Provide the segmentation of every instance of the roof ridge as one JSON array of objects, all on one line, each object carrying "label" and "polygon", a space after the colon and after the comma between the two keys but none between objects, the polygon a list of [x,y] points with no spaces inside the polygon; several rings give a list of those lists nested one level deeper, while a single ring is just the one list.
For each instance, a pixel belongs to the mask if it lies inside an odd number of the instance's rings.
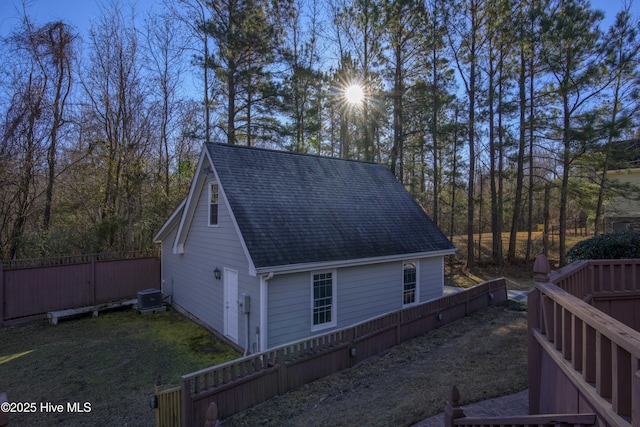
[{"label": "roof ridge", "polygon": [[271,148],[258,147],[225,143],[213,142],[205,142],[206,145],[209,145],[225,147],[237,149],[242,149],[258,151],[270,152],[278,154],[285,154],[316,158],[339,161],[378,165],[389,168],[387,165],[373,161],[369,161],[356,159],[347,159],[340,157],[335,157],[319,154],[295,152],[294,151],[282,150]]}]

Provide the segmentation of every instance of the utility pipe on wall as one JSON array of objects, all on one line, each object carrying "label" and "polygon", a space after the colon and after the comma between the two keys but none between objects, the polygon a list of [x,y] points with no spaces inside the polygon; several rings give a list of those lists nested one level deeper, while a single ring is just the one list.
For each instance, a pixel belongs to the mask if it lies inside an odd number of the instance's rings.
[{"label": "utility pipe on wall", "polygon": [[242,294],[241,297],[240,305],[245,315],[245,346],[244,357],[246,357],[249,351],[249,347],[250,345],[249,341],[250,331],[250,296],[246,294]]}]

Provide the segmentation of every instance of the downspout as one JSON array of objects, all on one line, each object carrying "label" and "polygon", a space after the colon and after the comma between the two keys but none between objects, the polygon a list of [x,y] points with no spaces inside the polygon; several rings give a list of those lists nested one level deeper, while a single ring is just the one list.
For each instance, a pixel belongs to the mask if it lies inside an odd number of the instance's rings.
[{"label": "downspout", "polygon": [[245,333],[245,349],[243,357],[246,357],[248,353],[249,349],[249,338],[250,334],[249,331],[250,325],[249,327],[250,316],[250,312],[246,310],[245,311],[245,326],[246,324]]},{"label": "downspout", "polygon": [[258,351],[261,352],[266,350],[268,345],[267,338],[267,333],[268,329],[267,325],[268,293],[268,283],[274,276],[273,271],[260,276],[260,325],[257,332],[258,340]]}]

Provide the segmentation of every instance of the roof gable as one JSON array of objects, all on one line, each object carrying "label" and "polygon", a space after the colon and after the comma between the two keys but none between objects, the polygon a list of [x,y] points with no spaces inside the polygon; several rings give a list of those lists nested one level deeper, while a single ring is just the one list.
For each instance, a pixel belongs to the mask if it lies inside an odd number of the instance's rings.
[{"label": "roof gable", "polygon": [[221,144],[206,144],[206,148],[250,256],[256,268],[393,256],[451,250],[455,248],[386,167],[379,164]]}]

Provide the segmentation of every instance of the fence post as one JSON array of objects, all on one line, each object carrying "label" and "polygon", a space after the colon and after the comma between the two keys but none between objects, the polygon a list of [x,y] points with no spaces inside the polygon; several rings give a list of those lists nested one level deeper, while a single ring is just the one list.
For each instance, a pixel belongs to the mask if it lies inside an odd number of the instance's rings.
[{"label": "fence post", "polygon": [[540,290],[534,287],[527,295],[527,299],[528,307],[527,311],[528,321],[528,372],[529,390],[528,394],[529,404],[529,414],[540,414],[540,399],[542,352],[540,345],[534,334],[534,329],[542,330],[542,323],[540,302],[541,298],[541,294]]},{"label": "fence post", "polygon": [[205,421],[205,427],[217,427],[219,426],[218,415],[218,411],[217,406],[215,402],[211,402],[206,412]]},{"label": "fence post", "polygon": [[282,349],[278,349],[276,353],[276,363],[278,367],[279,389],[279,395],[283,395],[288,392],[287,382],[288,384],[287,373],[287,369],[285,361],[284,352]]},{"label": "fence post", "polygon": [[549,275],[551,270],[549,262],[547,258],[544,254],[538,254],[535,259],[533,269],[534,277],[534,281],[547,282],[549,281]]},{"label": "fence post", "polygon": [[1,327],[4,323],[4,308],[6,300],[6,297],[4,289],[4,274],[3,263],[0,259],[0,325]]},{"label": "fence post", "polygon": [[445,408],[444,415],[444,423],[445,427],[453,427],[453,420],[465,417],[464,412],[462,408],[459,404],[460,396],[457,386],[451,385],[449,400]]},{"label": "fence post", "polygon": [[346,330],[346,342],[348,343],[347,352],[347,365],[349,368],[353,367],[355,360],[356,353],[355,352],[354,332],[354,328],[350,328]]},{"label": "fence post", "polygon": [[181,401],[182,409],[182,426],[186,427],[192,425],[192,420],[193,404],[191,396],[191,389],[190,380],[186,379],[183,379],[182,382]]},{"label": "fence post", "polygon": [[[4,427],[9,425],[9,422],[8,411],[0,411],[0,426]],[[0,404],[4,404],[8,402],[7,394],[4,392],[0,392]]]},{"label": "fence post", "polygon": [[90,257],[91,261],[91,276],[90,281],[91,279],[92,300],[92,305],[96,305],[96,285],[95,281],[96,281],[95,255],[92,254]]},{"label": "fence post", "polygon": [[[633,376],[632,381],[632,412],[631,417],[632,427],[640,427],[640,371],[636,371]],[[634,358],[632,358],[632,365],[635,370],[637,366],[638,361]]]},{"label": "fence post", "polygon": [[160,392],[164,390],[164,385],[162,385],[162,380],[160,375],[158,375],[156,379],[156,383],[154,389],[154,393],[156,401],[155,408],[155,410],[156,426],[160,426],[160,411],[158,401],[158,396]]}]

